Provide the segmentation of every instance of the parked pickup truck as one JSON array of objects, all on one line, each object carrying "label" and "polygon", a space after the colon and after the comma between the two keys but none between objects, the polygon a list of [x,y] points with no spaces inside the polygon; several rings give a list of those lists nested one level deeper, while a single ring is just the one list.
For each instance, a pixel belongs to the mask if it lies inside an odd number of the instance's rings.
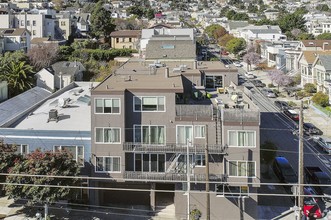
[{"label": "parked pickup truck", "polygon": [[331,183],[331,179],[327,173],[323,171],[318,167],[305,167],[305,174],[306,180],[308,184],[317,184],[313,186],[313,187],[318,194],[323,195],[324,195],[323,199],[329,201],[331,201],[331,186],[330,188]]}]

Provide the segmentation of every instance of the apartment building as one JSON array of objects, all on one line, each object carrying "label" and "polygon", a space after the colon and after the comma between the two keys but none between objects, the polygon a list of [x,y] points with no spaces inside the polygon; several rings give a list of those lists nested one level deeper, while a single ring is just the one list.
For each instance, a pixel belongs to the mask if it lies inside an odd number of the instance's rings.
[{"label": "apartment building", "polygon": [[138,49],[139,44],[141,35],[141,30],[121,30],[119,31],[115,31],[110,34],[111,40],[111,46],[112,48],[121,49]]},{"label": "apartment building", "polygon": [[238,80],[237,68],[227,68],[219,62],[194,62],[182,61],[152,62],[131,59],[91,91],[91,117],[92,125],[91,150],[92,156],[91,160],[93,168],[92,176],[96,178],[89,182],[91,187],[102,187],[98,190],[90,190],[90,202],[99,205],[109,205],[144,206],[153,210],[157,213],[160,207],[170,206],[174,208],[172,219],[186,219],[188,195],[189,197],[189,210],[198,209],[202,212],[202,219],[206,217],[206,208],[207,197],[205,181],[209,182],[211,219],[218,219],[226,213],[227,219],[257,219],[257,189],[260,183],[259,129],[260,114],[258,109],[249,97],[250,92],[244,88],[237,86]]}]

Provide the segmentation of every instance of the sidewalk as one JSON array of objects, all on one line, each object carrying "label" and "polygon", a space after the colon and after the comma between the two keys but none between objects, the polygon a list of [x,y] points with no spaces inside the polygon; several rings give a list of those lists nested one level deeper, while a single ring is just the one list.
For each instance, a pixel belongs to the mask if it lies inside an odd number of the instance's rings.
[{"label": "sidewalk", "polygon": [[[323,131],[323,135],[330,137],[331,137],[331,130],[329,125],[331,124],[331,117],[328,116],[312,105],[309,105],[309,108],[303,110],[304,120],[304,122],[308,122],[312,123],[321,130]],[[271,83],[271,81],[269,77],[267,72],[259,70],[254,70],[256,71],[252,71],[254,75],[256,75],[258,80],[260,80],[267,85]],[[286,101],[291,101],[297,104],[297,107],[301,106],[300,105],[301,100],[296,100],[295,97],[290,97],[286,95],[285,97],[280,97],[276,98],[279,100]],[[284,87],[279,87],[279,91],[281,91],[282,92]],[[307,98],[304,98],[303,101],[307,100]]]}]

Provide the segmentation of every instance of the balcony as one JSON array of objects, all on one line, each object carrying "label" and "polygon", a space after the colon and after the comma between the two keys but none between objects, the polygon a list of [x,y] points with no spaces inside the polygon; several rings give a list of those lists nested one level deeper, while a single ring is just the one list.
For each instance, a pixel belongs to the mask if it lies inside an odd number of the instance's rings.
[{"label": "balcony", "polygon": [[[214,109],[212,104],[190,105],[181,104],[177,104],[176,107],[176,119],[182,120],[186,118],[193,118],[196,120],[200,119],[204,119],[213,120],[213,117],[215,113]],[[207,101],[210,103],[210,100]]]},{"label": "balcony", "polygon": [[223,109],[222,112],[222,118],[223,122],[227,122],[252,123],[260,123],[260,113],[258,110],[254,110],[236,109]]},{"label": "balcony", "polygon": [[[134,143],[130,142],[125,142],[123,145],[123,151],[128,152],[145,152],[166,153],[186,153],[187,151],[187,145],[185,144],[167,144],[163,145]],[[208,145],[208,150],[210,154],[226,154],[226,152],[227,146],[215,145]],[[205,145],[197,145],[193,144],[192,146],[189,146],[189,152],[192,153],[205,153]]]},{"label": "balcony", "polygon": [[[129,171],[125,171],[124,174],[124,179],[129,180],[148,180],[169,181],[175,181],[173,182],[179,181],[183,181],[183,182],[187,181],[187,177],[186,173],[161,173],[145,172]],[[209,181],[214,181],[216,182],[225,181],[225,175],[221,174],[215,175],[210,173],[209,177]],[[192,174],[190,179],[192,181],[205,181],[206,179],[206,175],[204,174]]]}]

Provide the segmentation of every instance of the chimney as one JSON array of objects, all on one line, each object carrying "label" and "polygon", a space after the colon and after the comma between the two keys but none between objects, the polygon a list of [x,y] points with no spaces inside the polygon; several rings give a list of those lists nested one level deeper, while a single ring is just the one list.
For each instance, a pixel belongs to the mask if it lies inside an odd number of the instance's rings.
[{"label": "chimney", "polygon": [[197,60],[195,60],[193,66],[194,64],[194,68],[192,69],[197,69]]},{"label": "chimney", "polygon": [[165,78],[169,78],[169,68],[167,66],[165,69]]}]

